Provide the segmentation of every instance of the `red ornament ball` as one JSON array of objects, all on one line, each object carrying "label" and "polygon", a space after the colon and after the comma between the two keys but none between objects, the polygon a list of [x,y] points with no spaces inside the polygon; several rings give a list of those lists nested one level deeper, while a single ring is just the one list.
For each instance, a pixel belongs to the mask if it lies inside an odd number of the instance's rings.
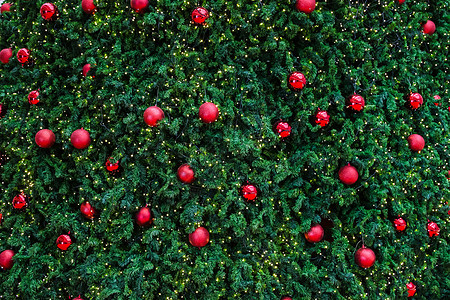
[{"label": "red ornament ball", "polygon": [[164,113],[161,108],[160,108],[156,106],[150,106],[152,107],[148,107],[144,112],[144,122],[148,125],[152,127],[154,127],[158,126],[158,122],[163,119],[164,119]]},{"label": "red ornament ball", "polygon": [[205,8],[201,7],[197,7],[192,11],[191,16],[192,21],[196,24],[204,24],[204,23],[209,17],[209,13]]},{"label": "red ornament ball", "polygon": [[279,135],[281,138],[285,138],[289,136],[290,136],[292,128],[291,127],[288,123],[280,120],[275,125],[275,133]]},{"label": "red ornament ball", "polygon": [[406,287],[408,292],[408,296],[406,297],[411,297],[415,295],[416,291],[416,285],[412,282],[408,283],[407,282]]},{"label": "red ornament ball", "polygon": [[365,106],[365,101],[363,97],[362,96],[355,93],[346,100],[346,104],[347,108],[353,111],[359,112],[363,110]]},{"label": "red ornament ball", "polygon": [[36,91],[31,91],[28,95],[28,100],[29,104],[34,105],[36,105],[40,100],[38,99],[39,95],[39,91],[35,90]]},{"label": "red ornament ball", "polygon": [[148,0],[131,0],[130,4],[132,9],[134,9],[136,13],[144,13],[147,8],[149,4]]},{"label": "red ornament ball", "polygon": [[330,116],[327,111],[319,109],[318,110],[318,111],[314,117],[314,123],[323,127],[327,126],[330,122]]},{"label": "red ornament ball", "polygon": [[80,206],[80,210],[84,217],[88,219],[94,219],[94,218],[97,213],[93,206],[87,201],[84,201]]},{"label": "red ornament ball", "polygon": [[363,244],[362,248],[358,249],[355,254],[354,257],[356,264],[363,268],[368,268],[372,266],[375,262],[376,258],[375,253],[370,248],[366,248]]},{"label": "red ornament ball", "polygon": [[351,185],[355,183],[358,179],[359,175],[357,169],[353,166],[349,165],[351,164],[349,162],[348,165],[341,167],[338,173],[339,177],[339,178],[344,184]]},{"label": "red ornament ball", "polygon": [[206,102],[201,105],[199,109],[199,116],[203,123],[210,123],[214,122],[218,119],[219,113],[218,107],[213,103],[211,102]]},{"label": "red ornament ball", "polygon": [[92,0],[82,0],[82,8],[85,13],[90,14],[94,14],[96,12],[97,8],[94,4],[94,1]]},{"label": "red ornament ball", "polygon": [[55,5],[51,3],[45,3],[41,6],[40,11],[40,13],[43,19],[46,20],[55,20],[57,16],[57,9]]},{"label": "red ornament ball", "polygon": [[203,227],[198,227],[193,233],[189,234],[189,240],[192,245],[199,248],[203,247],[207,245],[209,241],[209,233],[207,229]]},{"label": "red ornament ball", "polygon": [[74,300],[84,300],[80,297],[82,296],[80,294],[79,296],[73,299]]},{"label": "red ornament ball", "polygon": [[90,64],[86,64],[83,66],[82,73],[84,77],[86,77],[88,73],[91,69],[91,65]]},{"label": "red ornament ball", "polygon": [[194,176],[194,172],[190,165],[186,164],[184,164],[180,166],[177,171],[177,175],[179,180],[184,183],[191,183],[193,182],[195,178]]},{"label": "red ornament ball", "polygon": [[312,226],[309,231],[304,234],[307,241],[312,243],[316,243],[321,241],[322,240],[324,235],[324,231],[323,227],[319,224],[316,224]]},{"label": "red ornament ball", "polygon": [[425,146],[425,142],[422,136],[421,136],[417,134],[412,134],[407,138],[409,146],[409,148],[413,151],[417,152],[423,150],[424,146]]},{"label": "red ornament ball", "polygon": [[437,223],[429,221],[429,223],[427,225],[427,229],[429,237],[438,236],[440,232],[440,229]]},{"label": "red ornament ball", "polygon": [[82,128],[74,131],[71,136],[71,142],[74,147],[78,149],[84,149],[88,147],[90,145],[91,141],[89,132]]},{"label": "red ornament ball", "polygon": [[0,51],[0,62],[2,62],[4,64],[8,63],[10,58],[12,57],[12,49],[10,48],[5,48]]},{"label": "red ornament ball", "polygon": [[5,104],[0,103],[0,119],[5,116],[7,111],[6,106],[7,105],[3,105]]},{"label": "red ornament ball", "polygon": [[3,3],[0,8],[0,12],[3,14],[5,12],[9,12],[10,10],[11,4],[9,3]]},{"label": "red ornament ball", "polygon": [[407,105],[412,109],[415,110],[422,106],[423,102],[423,97],[418,93],[410,93]]},{"label": "red ornament ball", "polygon": [[26,195],[22,192],[14,197],[12,203],[14,208],[17,209],[23,209],[27,207],[28,205],[28,196]]},{"label": "red ornament ball", "polygon": [[433,21],[429,20],[423,25],[423,31],[425,34],[429,34],[430,35],[434,33],[436,29],[435,23]]},{"label": "red ornament ball", "polygon": [[146,206],[140,208],[136,214],[135,216],[136,222],[139,226],[148,226],[152,224],[153,220],[152,214],[150,208]]},{"label": "red ornament ball", "polygon": [[[72,243],[72,241],[69,235],[61,235],[57,238],[56,243],[58,248],[64,251],[67,250]],[[69,233],[70,235],[70,232]]]},{"label": "red ornament ball", "polygon": [[39,131],[38,131],[35,137],[35,141],[38,146],[42,148],[48,148],[52,147],[55,142],[55,135],[51,130],[47,129],[43,129]]},{"label": "red ornament ball", "polygon": [[23,48],[18,51],[17,56],[18,61],[23,64],[26,64],[30,62],[30,50],[26,49],[27,48]]},{"label": "red ornament ball", "polygon": [[252,184],[246,183],[248,184],[243,185],[241,189],[241,193],[244,198],[248,201],[253,201],[256,199],[258,192],[257,187]]},{"label": "red ornament ball", "polygon": [[399,4],[403,4],[406,0],[398,0]]},{"label": "red ornament ball", "polygon": [[115,173],[119,172],[120,166],[120,162],[118,159],[115,163],[112,157],[109,157],[106,162],[105,164],[107,171],[114,174]]},{"label": "red ornament ball", "polygon": [[292,297],[288,296],[282,296],[280,300],[292,300]]},{"label": "red ornament ball", "polygon": [[15,254],[16,253],[12,250],[4,250],[4,251],[0,253],[0,268],[6,270],[8,270],[12,268],[14,263],[13,258],[13,257]]},{"label": "red ornament ball", "polygon": [[0,212],[0,226],[2,224],[3,218],[2,214]]},{"label": "red ornament ball", "polygon": [[398,218],[393,221],[395,229],[398,231],[404,231],[406,229],[407,225],[406,221],[402,218],[400,217]]},{"label": "red ornament ball", "polygon": [[299,11],[309,14],[313,11],[314,11],[316,5],[316,1],[314,0],[297,0],[296,3],[296,9]]},{"label": "red ornament ball", "polygon": [[304,75],[300,72],[294,72],[288,75],[288,77],[287,82],[289,90],[290,89],[293,91],[299,91],[304,88],[304,87],[306,84],[306,79]]}]

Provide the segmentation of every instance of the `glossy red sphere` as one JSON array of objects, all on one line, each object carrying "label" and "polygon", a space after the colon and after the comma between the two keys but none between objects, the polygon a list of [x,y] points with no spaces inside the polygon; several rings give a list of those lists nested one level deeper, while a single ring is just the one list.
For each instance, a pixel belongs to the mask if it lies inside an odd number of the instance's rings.
[{"label": "glossy red sphere", "polygon": [[0,12],[3,14],[5,12],[9,12],[10,10],[11,4],[9,3],[3,3],[0,8]]},{"label": "glossy red sphere", "polygon": [[38,131],[36,135],[35,136],[35,141],[38,146],[42,148],[49,148],[53,146],[56,140],[55,135],[51,130],[47,129],[43,129],[39,131]]},{"label": "glossy red sphere", "polygon": [[199,248],[207,245],[209,241],[209,233],[207,229],[203,227],[198,227],[193,233],[189,234],[189,240],[192,245]]},{"label": "glossy red sphere", "polygon": [[322,226],[320,224],[316,224],[312,226],[309,231],[305,233],[305,238],[306,238],[308,242],[315,243],[320,242],[323,238],[324,234],[324,230]]},{"label": "glossy red sphere", "polygon": [[164,119],[164,113],[161,108],[160,108],[156,106],[150,106],[152,107],[148,107],[144,112],[144,122],[148,125],[152,127],[154,127],[158,126],[158,122]]},{"label": "glossy red sphere", "polygon": [[300,72],[294,72],[290,74],[289,75],[287,81],[288,86],[291,90],[296,91],[303,89],[306,84],[306,79],[304,75]]},{"label": "glossy red sphere", "polygon": [[82,73],[84,77],[86,77],[91,68],[91,65],[90,64],[86,64],[83,66]]},{"label": "glossy red sphere", "polygon": [[152,214],[150,208],[146,206],[139,209],[135,216],[136,222],[139,226],[147,226],[151,224],[152,224],[153,220]]},{"label": "glossy red sphere", "polygon": [[413,151],[417,152],[423,150],[424,146],[425,146],[425,142],[422,136],[418,134],[413,134],[409,136],[407,140],[408,140],[409,148]]},{"label": "glossy red sphere", "polygon": [[61,235],[57,238],[56,243],[58,248],[65,251],[66,250],[69,248],[72,243],[72,241],[69,235]]},{"label": "glossy red sphere", "polygon": [[148,0],[131,0],[130,2],[131,8],[135,10],[136,13],[144,13],[147,8],[149,4]]},{"label": "glossy red sphere", "polygon": [[90,145],[91,141],[89,132],[82,128],[74,131],[71,136],[71,142],[74,147],[78,149],[84,149],[88,147]]},{"label": "glossy red sphere", "polygon": [[430,35],[434,33],[436,29],[435,23],[433,21],[429,20],[423,25],[423,31],[425,34],[429,34]]},{"label": "glossy red sphere", "polygon": [[0,268],[3,269],[8,270],[12,268],[14,264],[13,255],[14,257],[15,253],[13,250],[4,250],[4,251],[0,253]]},{"label": "glossy red sphere", "polygon": [[177,175],[180,181],[184,183],[192,183],[194,180],[195,179],[194,172],[190,165],[186,164],[184,164],[180,166],[177,171]]},{"label": "glossy red sphere", "polygon": [[363,97],[362,96],[355,93],[346,100],[346,106],[353,111],[359,112],[363,110],[365,106],[365,101]]},{"label": "glossy red sphere", "polygon": [[348,165],[341,167],[338,173],[339,177],[340,180],[345,184],[349,185],[353,184],[357,181],[359,176],[358,172],[355,167],[348,164]]},{"label": "glossy red sphere", "polygon": [[34,105],[36,105],[40,101],[38,97],[39,97],[39,91],[35,90],[36,91],[31,91],[28,95],[28,100],[29,104]]},{"label": "glossy red sphere", "polygon": [[80,205],[80,210],[84,217],[88,219],[94,219],[95,215],[96,215],[96,211],[92,205],[91,205],[87,200]]},{"label": "glossy red sphere", "polygon": [[0,51],[0,62],[2,62],[4,64],[8,63],[10,58],[12,57],[12,49],[10,48],[5,48]]},{"label": "glossy red sphere", "polygon": [[219,113],[219,111],[217,107],[214,103],[210,102],[206,102],[201,105],[199,109],[199,116],[203,123],[210,123],[214,122],[218,119]]},{"label": "glossy red sphere", "polygon": [[305,13],[309,14],[314,11],[316,5],[316,1],[314,0],[297,0],[295,5],[297,10]]},{"label": "glossy red sphere", "polygon": [[17,58],[20,63],[25,64],[29,62],[30,54],[30,50],[26,49],[27,48],[23,48],[19,50],[17,54]]},{"label": "glossy red sphere", "polygon": [[363,268],[368,268],[372,266],[375,262],[376,258],[375,253],[370,248],[366,248],[363,244],[362,248],[358,249],[355,254],[354,256],[356,264]]},{"label": "glossy red sphere", "polygon": [[191,18],[194,23],[197,24],[203,24],[209,17],[209,13],[205,8],[201,7],[196,7],[191,14]]},{"label": "glossy red sphere", "polygon": [[40,13],[43,19],[46,20],[54,20],[57,14],[57,10],[55,5],[51,3],[45,3],[41,6],[40,10]]},{"label": "glossy red sphere", "polygon": [[82,0],[82,8],[84,12],[88,14],[91,14],[95,13],[97,9],[95,5],[93,0]]}]

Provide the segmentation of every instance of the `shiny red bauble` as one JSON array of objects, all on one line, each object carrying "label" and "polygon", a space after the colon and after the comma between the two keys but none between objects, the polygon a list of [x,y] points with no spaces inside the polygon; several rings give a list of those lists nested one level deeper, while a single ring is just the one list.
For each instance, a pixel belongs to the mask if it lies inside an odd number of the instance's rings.
[{"label": "shiny red bauble", "polygon": [[95,5],[93,0],[82,0],[82,8],[85,13],[89,14],[93,14],[95,13],[97,9]]},{"label": "shiny red bauble", "polygon": [[34,105],[36,105],[40,100],[38,99],[39,95],[39,91],[35,90],[33,91],[31,91],[28,95],[28,100],[29,104]]},{"label": "shiny red bauble", "polygon": [[18,51],[17,56],[18,61],[23,64],[26,64],[30,62],[30,50],[26,49],[27,48],[23,48]]},{"label": "shiny red bauble", "polygon": [[23,192],[17,195],[13,198],[12,204],[15,209],[23,209],[27,207],[28,205],[28,196],[26,195]]},{"label": "shiny red bauble", "polygon": [[0,212],[0,226],[2,224],[3,218],[3,216]]},{"label": "shiny red bauble", "polygon": [[319,109],[318,110],[314,117],[314,123],[322,127],[323,127],[327,126],[330,122],[330,116],[327,111]]},{"label": "shiny red bauble", "polygon": [[278,121],[275,125],[275,127],[274,129],[276,134],[278,134],[281,138],[285,138],[289,136],[290,136],[292,128],[291,127],[287,122],[282,121]]},{"label": "shiny red bauble", "polygon": [[292,297],[288,296],[282,296],[280,300],[292,300]]},{"label": "shiny red bauble", "polygon": [[6,115],[7,109],[5,104],[0,103],[0,119]]},{"label": "shiny red bauble", "polygon": [[186,164],[184,164],[180,166],[177,171],[177,176],[180,181],[184,183],[192,183],[194,180],[195,179],[194,172],[190,165]]},{"label": "shiny red bauble", "polygon": [[295,5],[297,10],[308,14],[315,10],[316,2],[315,0],[297,0]]},{"label": "shiny red bauble", "polygon": [[248,184],[243,185],[241,189],[241,195],[248,201],[253,201],[256,199],[258,192],[257,187],[252,184],[246,183]]},{"label": "shiny red bauble", "polygon": [[422,106],[423,102],[423,97],[418,93],[410,93],[407,103],[407,104],[411,109],[415,110]]},{"label": "shiny red bauble", "polygon": [[42,148],[49,148],[53,146],[56,140],[55,135],[51,130],[47,129],[43,129],[39,131],[38,131],[36,135],[35,136],[35,141],[38,146]]},{"label": "shiny red bauble", "polygon": [[433,21],[429,20],[423,25],[423,31],[425,34],[429,34],[430,35],[434,33],[436,29],[435,23]]},{"label": "shiny red bauble", "polygon": [[135,217],[136,223],[140,226],[148,226],[152,224],[153,220],[152,212],[151,212],[150,208],[146,206],[140,208],[136,214]]},{"label": "shiny red bauble", "polygon": [[219,111],[217,107],[214,103],[210,102],[206,102],[201,105],[199,109],[199,116],[203,123],[211,123],[216,121],[219,115]]},{"label": "shiny red bauble", "polygon": [[203,227],[198,227],[193,233],[189,234],[189,240],[192,245],[199,248],[207,245],[209,241],[209,233],[207,229]]},{"label": "shiny red bauble", "polygon": [[429,223],[427,225],[427,229],[429,237],[438,236],[440,232],[440,229],[436,222],[429,221]]},{"label": "shiny red bauble", "polygon": [[416,291],[416,285],[412,282],[408,283],[407,282],[406,287],[408,292],[408,296],[406,297],[411,297],[415,295]]},{"label": "shiny red bauble", "polygon": [[201,7],[197,7],[192,11],[191,16],[192,21],[196,24],[203,24],[209,17],[209,13],[205,8]]},{"label": "shiny red bauble", "polygon": [[113,157],[109,157],[106,162],[105,165],[108,172],[114,173],[119,171],[120,167],[120,162],[119,160],[115,161],[111,158]]},{"label": "shiny red bauble", "polygon": [[12,49],[10,48],[5,48],[0,51],[0,62],[2,62],[4,64],[8,63],[10,58],[12,57]]},{"label": "shiny red bauble", "polygon": [[144,122],[148,125],[152,127],[155,127],[159,124],[157,123],[163,119],[164,119],[164,113],[161,108],[160,108],[156,106],[150,106],[152,107],[148,107],[144,112]]},{"label": "shiny red bauble", "polygon": [[289,73],[287,80],[288,88],[294,91],[298,91],[302,89],[303,89],[306,84],[306,79],[304,75],[302,73],[298,72],[294,72],[290,74]]},{"label": "shiny red bauble", "polygon": [[10,10],[11,4],[9,3],[3,3],[0,8],[0,13],[9,12]]},{"label": "shiny red bauble", "polygon": [[399,4],[403,4],[406,0],[398,0]]},{"label": "shiny red bauble", "polygon": [[90,144],[91,141],[89,132],[82,128],[74,131],[71,135],[71,142],[74,147],[78,149],[83,149],[87,148]]},{"label": "shiny red bauble", "polygon": [[402,218],[400,217],[398,218],[393,221],[395,229],[398,231],[404,231],[406,229],[407,225],[406,221]]},{"label": "shiny red bauble", "polygon": [[360,249],[357,250],[354,256],[355,261],[360,267],[364,268],[368,268],[372,266],[375,262],[376,258],[375,253],[369,248],[367,248],[363,245]]},{"label": "shiny red bauble", "polygon": [[322,226],[320,224],[316,224],[312,226],[309,231],[304,234],[308,242],[315,243],[320,242],[323,238],[324,234],[324,230]]},{"label": "shiny red bauble", "polygon": [[357,112],[359,112],[363,110],[365,106],[365,101],[363,97],[362,96],[355,93],[346,100],[346,107],[351,110]]},{"label": "shiny red bauble", "polygon": [[80,294],[79,296],[73,299],[74,300],[84,300],[80,297],[82,296]]},{"label": "shiny red bauble", "polygon": [[[67,250],[72,243],[72,241],[69,235],[61,235],[57,238],[56,243],[58,248],[64,251]],[[70,235],[70,232],[69,233]]]},{"label": "shiny red bauble", "polygon": [[412,134],[406,139],[408,140],[409,148],[413,151],[417,152],[423,150],[424,146],[425,146],[425,142],[422,136],[417,134]]},{"label": "shiny red bauble", "polygon": [[338,173],[340,179],[342,183],[349,185],[353,184],[357,181],[359,176],[358,172],[355,167],[350,165],[350,162],[348,165],[341,167]]},{"label": "shiny red bauble", "polygon": [[13,257],[15,254],[16,253],[12,250],[4,250],[4,251],[0,253],[0,268],[6,270],[8,270],[12,268],[14,263],[13,258]]},{"label": "shiny red bauble", "polygon": [[86,64],[83,66],[82,73],[84,77],[86,77],[88,73],[91,69],[91,65],[90,64]]},{"label": "shiny red bauble", "polygon": [[80,210],[84,217],[88,219],[94,219],[94,218],[97,213],[94,207],[87,201],[84,201],[80,206]]},{"label": "shiny red bauble", "polygon": [[130,3],[132,10],[133,8],[136,13],[144,13],[147,8],[149,4],[148,0],[131,0]]},{"label": "shiny red bauble", "polygon": [[57,9],[55,5],[51,3],[45,3],[41,6],[40,11],[40,13],[43,19],[46,20],[55,20],[57,17]]}]

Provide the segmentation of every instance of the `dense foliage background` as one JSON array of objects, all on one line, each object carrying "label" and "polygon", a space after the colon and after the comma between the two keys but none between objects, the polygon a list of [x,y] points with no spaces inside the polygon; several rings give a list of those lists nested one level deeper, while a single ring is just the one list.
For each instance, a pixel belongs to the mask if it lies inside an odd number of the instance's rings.
[{"label": "dense foliage background", "polygon": [[[278,299],[285,294],[297,299],[393,299],[407,296],[406,283],[413,281],[417,286],[416,299],[450,299],[449,201],[449,94],[450,1],[407,0],[402,6],[393,0],[365,1],[320,0],[311,15],[296,11],[293,1],[212,0],[208,1],[152,0],[146,14],[135,14],[128,1],[95,1],[99,11],[93,16],[83,13],[80,0],[54,0],[61,16],[54,22],[43,21],[39,10],[44,1],[14,0],[10,11],[0,16],[0,49],[12,47],[13,56],[8,64],[0,65],[0,102],[8,106],[7,115],[0,120],[0,151],[9,158],[0,168],[0,211],[4,218],[0,228],[0,250],[13,249],[16,253],[12,270],[0,272],[0,299],[54,299],[80,295],[85,299]],[[368,269],[359,268],[352,257],[363,241],[378,256],[375,265]],[[221,111],[218,122],[204,125],[198,118],[198,107],[207,100],[216,103]],[[200,250],[189,244],[188,234],[200,225],[209,229],[211,242]],[[144,124],[142,116],[145,108],[157,104],[167,116],[155,129]],[[149,203],[156,218],[151,228],[141,228],[133,222],[136,210]],[[90,148],[78,151],[70,143],[71,132],[82,127],[90,132],[92,141]],[[339,181],[337,171],[349,161],[361,174],[357,183],[347,187]],[[56,133],[56,144],[49,150],[39,148],[34,141],[35,134],[44,127]],[[366,107],[360,115],[347,112],[344,99],[355,92],[365,97]],[[306,75],[307,85],[299,94],[287,88],[286,76],[294,70]],[[325,228],[325,240],[316,244],[307,243],[303,234],[317,221]],[[189,163],[195,172],[197,180],[189,186],[178,181],[175,173],[182,163]],[[246,203],[239,194],[239,187],[248,180],[261,190],[255,203]],[[198,4],[211,12],[206,26],[194,26],[189,15]],[[331,114],[331,124],[324,128],[313,126],[308,119],[320,107]],[[412,132],[424,136],[427,145],[419,154],[409,150],[406,139]],[[292,124],[292,136],[282,141],[271,128],[280,118]],[[80,203],[89,200],[102,214],[92,221],[84,219],[79,210]],[[118,178],[108,175],[104,163],[109,156],[119,159],[124,170]],[[403,105],[410,92],[421,92],[425,104],[414,112]],[[21,190],[30,196],[30,204],[23,213],[13,209],[11,201]],[[64,253],[55,246],[56,237],[69,231],[76,242]],[[23,68],[14,55],[23,47],[30,49],[35,65]],[[400,214],[409,223],[405,232],[396,232],[391,221]],[[438,237],[427,237],[427,220],[436,222],[442,230]],[[433,19],[437,28],[433,35],[424,35],[420,23]],[[26,99],[29,92],[40,88],[40,104],[31,106]],[[90,62],[94,76],[82,77],[82,66]]]}]

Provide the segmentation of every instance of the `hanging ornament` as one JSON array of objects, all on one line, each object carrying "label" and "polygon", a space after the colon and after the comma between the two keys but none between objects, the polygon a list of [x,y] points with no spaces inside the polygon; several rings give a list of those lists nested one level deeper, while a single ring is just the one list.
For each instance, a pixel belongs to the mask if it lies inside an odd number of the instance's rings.
[{"label": "hanging ornament", "polygon": [[28,100],[29,104],[36,105],[40,100],[38,99],[39,95],[39,91],[37,90],[33,90],[35,91],[31,91],[28,95]]},{"label": "hanging ornament", "polygon": [[191,18],[194,23],[200,25],[204,24],[205,22],[209,17],[209,13],[205,8],[201,7],[196,7],[191,14]]},{"label": "hanging ornament", "polygon": [[78,149],[84,149],[88,147],[90,145],[91,141],[89,132],[82,128],[74,131],[71,135],[71,142],[74,147]]},{"label": "hanging ornament", "polygon": [[82,9],[85,13],[89,14],[93,14],[95,13],[97,9],[95,5],[93,0],[82,0]]},{"label": "hanging ornament", "polygon": [[2,214],[0,212],[0,226],[2,224],[3,218]]},{"label": "hanging ornament", "polygon": [[161,108],[160,108],[156,106],[150,106],[152,107],[148,107],[144,112],[144,122],[148,125],[152,127],[154,127],[158,126],[158,122],[162,120],[165,116],[164,113]]},{"label": "hanging ornament", "polygon": [[41,6],[40,11],[40,13],[43,19],[49,21],[55,21],[58,15],[57,9],[55,5],[51,3],[45,3]]},{"label": "hanging ornament", "polygon": [[192,183],[194,180],[195,179],[194,172],[190,165],[186,164],[184,164],[180,166],[177,171],[177,175],[179,180],[184,183]]},{"label": "hanging ornament", "polygon": [[324,230],[322,226],[319,224],[314,224],[309,230],[309,231],[304,234],[307,241],[311,243],[315,243],[320,242],[323,238],[324,234]]},{"label": "hanging ornament", "polygon": [[7,111],[6,106],[5,104],[0,103],[0,119],[4,117],[5,116]]},{"label": "hanging ornament", "polygon": [[274,129],[275,133],[279,135],[279,137],[284,138],[290,136],[291,132],[291,127],[288,123],[281,120],[276,123],[275,124]]},{"label": "hanging ornament", "polygon": [[423,31],[425,34],[429,34],[430,35],[434,33],[436,29],[435,23],[433,21],[429,20],[423,25]]},{"label": "hanging ornament", "polygon": [[12,49],[10,48],[5,48],[0,51],[0,62],[2,62],[4,64],[8,63],[10,58],[12,57]]},{"label": "hanging ornament", "polygon": [[327,111],[323,110],[321,110],[320,107],[314,117],[314,123],[321,126],[322,128],[326,126],[330,123],[330,116]]},{"label": "hanging ornament", "polygon": [[428,219],[427,229],[429,237],[438,236],[440,232],[440,228],[439,227],[436,223],[429,220]]},{"label": "hanging ornament", "polygon": [[307,14],[309,14],[314,11],[316,5],[316,1],[314,0],[297,0],[296,3],[296,9]]},{"label": "hanging ornament", "polygon": [[425,142],[422,136],[418,134],[411,134],[407,139],[409,146],[409,148],[413,151],[417,152],[422,151],[425,145]]},{"label": "hanging ornament", "polygon": [[22,66],[26,65],[30,65],[31,63],[30,52],[31,51],[25,48],[23,48],[18,51],[17,56],[18,61],[22,64]]},{"label": "hanging ornament", "polygon": [[136,13],[144,13],[149,5],[148,0],[131,0],[130,2],[131,8],[135,10]]},{"label": "hanging ornament", "polygon": [[359,112],[363,110],[365,106],[365,101],[363,97],[362,96],[355,93],[353,95],[346,99],[346,107],[352,111]]},{"label": "hanging ornament", "polygon": [[290,296],[282,296],[280,300],[292,300],[292,297]]},{"label": "hanging ornament", "polygon": [[57,238],[56,243],[58,248],[64,251],[67,250],[72,243],[71,237],[69,236],[70,232],[70,230],[67,235],[61,235]]},{"label": "hanging ornament", "polygon": [[408,296],[406,297],[411,297],[415,295],[416,291],[416,285],[412,282],[408,283],[407,282],[406,287],[408,292]]},{"label": "hanging ornament", "polygon": [[398,0],[398,1],[400,5],[404,3],[406,0]]},{"label": "hanging ornament", "polygon": [[80,297],[82,296],[80,294],[79,296],[73,299],[74,300],[84,300]]},{"label": "hanging ornament", "polygon": [[38,131],[36,135],[35,136],[35,141],[38,146],[42,148],[49,148],[53,146],[55,142],[55,135],[51,130],[47,129],[43,129],[39,131]]},{"label": "hanging ornament", "polygon": [[375,262],[376,258],[375,253],[370,248],[366,248],[364,244],[363,245],[363,246],[355,252],[354,258],[356,263],[357,264],[361,267],[364,268],[368,268],[372,266]]},{"label": "hanging ornament", "polygon": [[148,206],[147,203],[145,206],[140,208],[136,214],[135,217],[136,223],[140,226],[145,227],[151,225],[153,221],[153,218],[151,210]]},{"label": "hanging ornament", "polygon": [[404,231],[406,229],[407,225],[406,221],[402,218],[399,216],[398,218],[393,221],[395,228],[398,231]]},{"label": "hanging ornament", "polygon": [[306,84],[306,79],[304,75],[300,72],[294,72],[290,74],[289,73],[287,80],[288,88],[292,90],[293,91],[299,91],[304,88],[304,87]]},{"label": "hanging ornament", "polygon": [[415,110],[422,106],[423,102],[423,97],[418,93],[410,93],[409,96],[407,103],[407,105],[410,109]]},{"label": "hanging ornament", "polygon": [[111,157],[109,157],[106,161],[105,165],[107,170],[111,175],[115,176],[120,174],[121,170],[120,161],[118,160],[114,162],[114,159]]},{"label": "hanging ornament", "polygon": [[88,219],[94,219],[97,214],[97,212],[91,204],[87,201],[84,201],[80,206],[80,210],[84,217]]},{"label": "hanging ornament", "polygon": [[218,119],[219,113],[218,107],[213,103],[211,102],[206,102],[201,105],[199,109],[199,116],[203,123],[212,123],[216,121]]},{"label": "hanging ornament", "polygon": [[349,185],[354,184],[358,179],[359,175],[357,169],[353,166],[348,163],[348,165],[341,167],[338,173],[340,179],[342,183]]},{"label": "hanging ornament", "polygon": [[203,227],[198,227],[193,233],[189,234],[189,240],[191,244],[192,245],[199,248],[203,247],[207,245],[209,241],[209,233],[207,229]]},{"label": "hanging ornament", "polygon": [[27,207],[28,205],[28,199],[29,197],[23,192],[19,193],[21,194],[16,195],[13,199],[12,203],[14,208],[17,209],[23,209]]},{"label": "hanging ornament", "polygon": [[5,12],[9,12],[10,10],[11,4],[9,3],[3,3],[0,8],[0,13],[3,14]]},{"label": "hanging ornament", "polygon": [[241,195],[248,201],[255,201],[256,197],[257,197],[258,191],[255,185],[251,184],[247,182],[246,184],[241,187]]},{"label": "hanging ornament", "polygon": [[4,250],[4,251],[0,253],[0,268],[4,270],[8,270],[12,268],[14,263],[13,258],[15,254],[16,253],[12,250]]},{"label": "hanging ornament", "polygon": [[91,69],[91,65],[89,64],[85,64],[83,67],[82,71],[82,75],[85,77],[86,77],[88,73]]}]

